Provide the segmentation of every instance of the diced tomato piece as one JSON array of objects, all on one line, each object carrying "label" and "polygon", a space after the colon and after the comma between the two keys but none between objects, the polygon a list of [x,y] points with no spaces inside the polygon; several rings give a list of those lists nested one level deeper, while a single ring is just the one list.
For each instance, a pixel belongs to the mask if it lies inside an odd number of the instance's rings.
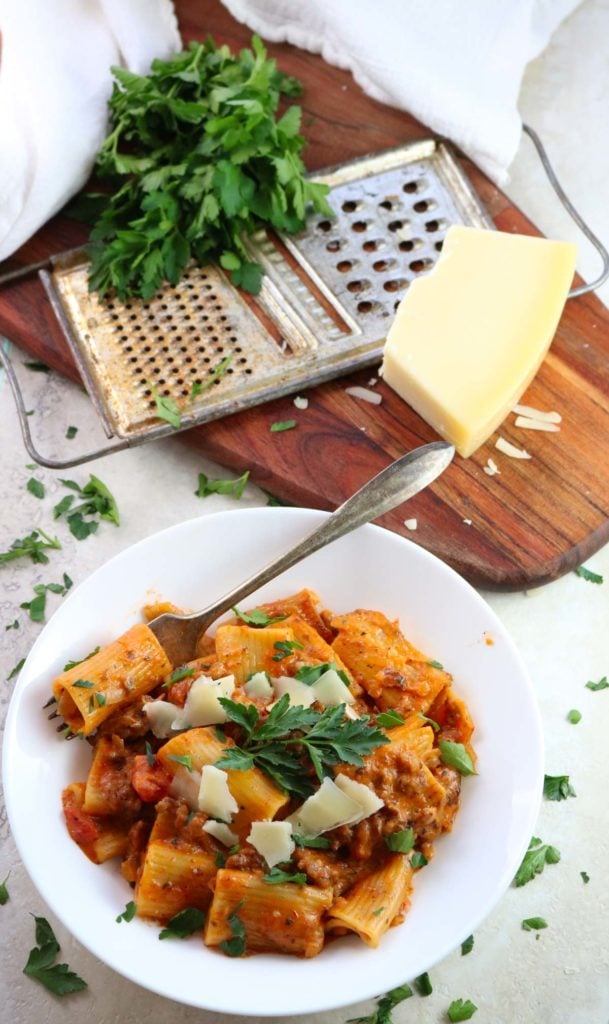
[{"label": "diced tomato piece", "polygon": [[62,803],[68,831],[71,837],[78,845],[85,846],[94,842],[98,837],[98,826],[96,822],[82,807],[78,799],[70,787],[62,793]]},{"label": "diced tomato piece", "polygon": [[137,755],[133,762],[131,777],[131,784],[140,798],[145,802],[154,803],[168,795],[172,780],[172,776],[155,757],[153,765],[149,763],[146,755]]}]

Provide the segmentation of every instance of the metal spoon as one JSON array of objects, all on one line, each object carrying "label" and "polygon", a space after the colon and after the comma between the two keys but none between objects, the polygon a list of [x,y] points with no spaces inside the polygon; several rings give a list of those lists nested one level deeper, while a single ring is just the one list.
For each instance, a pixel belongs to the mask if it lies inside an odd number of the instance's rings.
[{"label": "metal spoon", "polygon": [[420,447],[397,460],[378,474],[346,501],[317,528],[293,547],[208,607],[198,612],[187,615],[165,613],[152,620],[149,625],[174,665],[184,663],[195,658],[197,640],[219,617],[261,587],[306,557],[357,528],[379,517],[412,497],[434,481],[448,466],[454,455],[454,449],[449,443],[435,442]]}]

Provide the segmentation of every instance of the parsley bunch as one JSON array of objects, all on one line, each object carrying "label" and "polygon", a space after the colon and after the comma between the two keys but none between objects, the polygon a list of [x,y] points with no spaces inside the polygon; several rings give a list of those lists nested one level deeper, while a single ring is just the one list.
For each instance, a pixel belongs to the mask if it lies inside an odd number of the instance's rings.
[{"label": "parsley bunch", "polygon": [[305,142],[299,134],[301,109],[292,105],[279,119],[275,119],[281,95],[300,95],[300,83],[279,71],[256,35],[251,47],[234,56],[226,45],[217,47],[211,38],[203,43],[192,42],[187,50],[165,60],[155,60],[148,76],[140,76],[121,68],[112,69],[116,81],[110,101],[111,129],[100,151],[95,169],[97,176],[112,185],[112,195],[90,195],[72,212],[87,219],[96,217],[89,249],[91,261],[90,287],[103,295],[113,288],[121,299],[133,294],[150,299],[165,280],[175,285],[191,258],[201,265],[217,260],[232,276],[233,283],[255,294],[259,291],[263,269],[250,258],[241,237],[266,224],[291,234],[303,228],[308,204],[327,215],[332,213],[325,201],[327,186],[306,181],[300,155]]},{"label": "parsley bunch", "polygon": [[245,771],[256,765],[286,791],[295,795],[306,797],[315,789],[303,768],[303,755],[311,763],[319,780],[323,781],[332,766],[341,763],[363,765],[363,757],[379,746],[389,742],[385,734],[369,724],[368,716],[353,720],[345,719],[345,705],[330,707],[321,712],[301,706],[290,706],[289,695],[285,694],[274,706],[266,718],[261,719],[255,705],[244,705],[225,698],[219,698],[230,720],[240,726],[244,733],[241,745],[228,748],[217,763],[217,767]]}]

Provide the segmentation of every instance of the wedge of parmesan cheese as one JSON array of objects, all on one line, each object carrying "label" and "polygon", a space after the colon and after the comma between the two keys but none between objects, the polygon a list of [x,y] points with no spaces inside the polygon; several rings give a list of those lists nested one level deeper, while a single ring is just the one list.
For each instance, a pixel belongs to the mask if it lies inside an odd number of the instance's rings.
[{"label": "wedge of parmesan cheese", "polygon": [[231,847],[239,843],[239,836],[235,833],[224,823],[213,820],[208,820],[202,827],[203,830],[228,847]]},{"label": "wedge of parmesan cheese", "polygon": [[325,778],[319,790],[311,796],[287,819],[298,833],[313,837],[342,825],[349,824],[361,819],[362,805],[341,789],[330,778]]},{"label": "wedge of parmesan cheese", "polygon": [[199,810],[198,800],[201,782],[201,773],[197,771],[190,772],[184,767],[178,767],[174,773],[170,789],[170,795],[177,799],[184,800],[188,805],[191,810]]},{"label": "wedge of parmesan cheese", "polygon": [[198,808],[213,817],[225,822],[230,822],[233,815],[238,812],[238,804],[230,792],[228,785],[228,777],[226,772],[211,765],[204,765],[201,774],[201,780],[198,797]]},{"label": "wedge of parmesan cheese", "polygon": [[[180,717],[182,709],[167,700],[161,699],[147,702],[143,706],[144,712],[148,720],[153,735],[158,738],[166,738],[170,736],[176,720]],[[176,730],[180,726],[175,726]]]},{"label": "wedge of parmesan cheese", "polygon": [[273,686],[276,699],[278,700],[287,693],[290,700],[290,706],[297,706],[310,707],[315,700],[314,688],[292,677],[279,677],[273,680]]},{"label": "wedge of parmesan cheese", "polygon": [[334,780],[337,787],[344,793],[359,804],[361,808],[361,813],[359,818],[351,823],[355,824],[379,810],[384,806],[384,802],[370,787],[358,782],[343,774],[338,774]]},{"label": "wedge of parmesan cheese", "polygon": [[273,694],[273,688],[270,682],[269,678],[265,672],[260,671],[253,674],[249,680],[245,684],[243,688],[245,693],[251,698],[268,699],[272,698]]},{"label": "wedge of parmesan cheese", "polygon": [[266,861],[270,869],[271,868],[290,859],[295,849],[295,844],[292,838],[292,824],[287,821],[259,821],[252,823],[248,841]]},{"label": "wedge of parmesan cheese", "polygon": [[228,718],[226,711],[219,702],[219,698],[231,698],[235,687],[234,675],[229,675],[220,679],[215,680],[207,676],[200,676],[191,684],[181,715],[174,721],[173,730],[219,724],[226,722]]},{"label": "wedge of parmesan cheese", "polygon": [[335,669],[329,669],[319,677],[313,685],[308,688],[313,690],[314,695],[314,699],[320,703],[325,707],[335,706],[341,704],[353,704],[355,699],[349,688],[343,681]]}]

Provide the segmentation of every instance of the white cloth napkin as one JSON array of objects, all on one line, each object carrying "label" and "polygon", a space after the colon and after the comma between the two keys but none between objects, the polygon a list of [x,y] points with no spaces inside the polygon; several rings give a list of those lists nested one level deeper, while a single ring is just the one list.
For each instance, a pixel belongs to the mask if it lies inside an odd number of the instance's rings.
[{"label": "white cloth napkin", "polygon": [[122,65],[137,73],[147,73],[153,58],[166,56],[182,47],[171,0],[3,0],[0,9],[1,54],[0,59],[0,261],[11,254],[84,185],[106,130],[107,102],[112,86],[110,65]]},{"label": "white cloth napkin", "polygon": [[521,124],[516,104],[526,64],[544,49],[557,26],[582,0],[362,0],[222,0],[231,13],[263,37],[276,42],[288,42],[321,55],[330,63],[350,70],[364,90],[379,101],[407,110],[434,132],[454,140],[499,186],[509,181],[508,168],[518,148]]}]

